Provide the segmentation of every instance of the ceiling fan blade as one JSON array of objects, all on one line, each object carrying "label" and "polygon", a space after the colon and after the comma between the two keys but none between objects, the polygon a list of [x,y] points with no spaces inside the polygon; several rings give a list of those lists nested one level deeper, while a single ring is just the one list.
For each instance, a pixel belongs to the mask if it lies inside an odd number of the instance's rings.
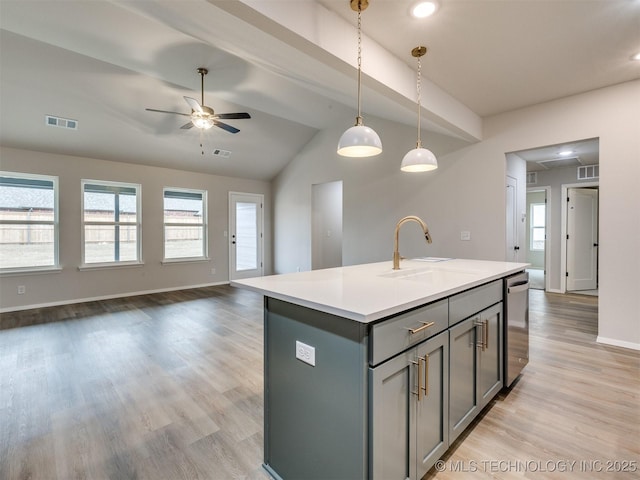
[{"label": "ceiling fan blade", "polygon": [[194,99],[190,97],[184,96],[185,101],[186,101],[193,111],[199,112],[203,112],[202,106]]},{"label": "ceiling fan blade", "polygon": [[217,118],[224,119],[250,119],[251,117],[248,113],[244,112],[239,112],[237,113],[229,113],[215,114],[216,119]]},{"label": "ceiling fan blade", "polygon": [[240,130],[230,125],[214,120],[214,125],[227,131],[234,134],[239,132]]},{"label": "ceiling fan blade", "polygon": [[145,110],[147,111],[163,113],[175,114],[187,116],[190,116],[190,114],[178,112],[161,110],[155,109],[146,108]]},{"label": "ceiling fan blade", "polygon": [[189,122],[180,127],[182,129],[190,129],[194,127],[194,124],[191,122]]}]

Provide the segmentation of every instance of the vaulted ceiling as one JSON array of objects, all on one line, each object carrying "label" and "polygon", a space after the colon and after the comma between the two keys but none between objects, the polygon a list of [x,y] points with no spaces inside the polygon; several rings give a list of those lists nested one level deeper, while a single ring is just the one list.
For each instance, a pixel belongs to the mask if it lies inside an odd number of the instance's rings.
[{"label": "vaulted ceiling", "polygon": [[[155,1],[1,0],[0,9],[0,143],[4,146],[267,180],[273,178],[320,129],[352,124],[355,114],[356,69],[356,17],[347,0],[159,0]],[[640,50],[640,2],[636,0],[442,0],[437,15],[420,21],[408,15],[412,0],[372,0],[363,14],[363,110],[369,115],[413,126],[415,122],[415,61],[409,51],[421,43],[430,49],[423,61],[423,127],[470,143],[482,137],[482,117],[639,78],[640,62],[631,62],[630,56]],[[204,132],[180,129],[187,117],[146,111],[150,108],[190,113],[182,96],[200,97],[199,66],[210,69],[205,79],[205,103],[219,112],[250,112],[252,119],[225,121],[242,130],[235,135],[216,128]],[[66,130],[45,125],[45,114],[77,120],[78,130]],[[232,152],[228,158],[212,155],[215,148]]]}]

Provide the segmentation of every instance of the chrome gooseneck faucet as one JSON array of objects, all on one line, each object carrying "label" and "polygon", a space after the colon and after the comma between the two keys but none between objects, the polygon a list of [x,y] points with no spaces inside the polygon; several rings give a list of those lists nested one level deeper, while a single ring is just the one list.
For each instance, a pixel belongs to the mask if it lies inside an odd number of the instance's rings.
[{"label": "chrome gooseneck faucet", "polygon": [[427,226],[425,222],[416,216],[406,216],[399,221],[396,226],[395,231],[394,251],[393,256],[393,269],[396,270],[400,269],[400,260],[405,257],[400,257],[399,248],[399,235],[400,227],[404,224],[408,222],[413,221],[419,224],[423,230],[426,241],[430,244],[433,243]]}]

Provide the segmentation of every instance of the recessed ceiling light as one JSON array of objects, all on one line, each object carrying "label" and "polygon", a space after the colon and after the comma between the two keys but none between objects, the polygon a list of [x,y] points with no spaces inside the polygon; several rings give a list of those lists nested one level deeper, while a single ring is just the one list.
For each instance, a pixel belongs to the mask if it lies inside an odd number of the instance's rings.
[{"label": "recessed ceiling light", "polygon": [[631,56],[631,60],[640,61],[640,52],[637,53]]},{"label": "recessed ceiling light", "polygon": [[564,157],[571,155],[574,153],[572,150],[564,150],[559,152],[558,155]]},{"label": "recessed ceiling light", "polygon": [[419,2],[412,7],[411,11],[411,15],[416,18],[425,18],[430,16],[434,14],[437,10],[439,6],[437,1],[432,0],[430,1],[423,1]]}]

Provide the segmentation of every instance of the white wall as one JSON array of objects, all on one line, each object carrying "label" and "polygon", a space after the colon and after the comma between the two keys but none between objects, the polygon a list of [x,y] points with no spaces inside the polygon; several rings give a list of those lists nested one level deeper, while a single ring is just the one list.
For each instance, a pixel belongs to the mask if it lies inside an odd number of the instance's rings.
[{"label": "white wall", "polygon": [[[311,184],[339,179],[344,181],[344,230],[343,259],[345,264],[390,260],[393,247],[392,233],[396,221],[404,215],[415,214],[427,221],[435,242],[427,247],[408,224],[401,238],[400,252],[408,256],[428,255],[497,260],[505,259],[505,153],[586,138],[600,137],[600,280],[599,341],[640,348],[640,245],[640,190],[637,185],[640,175],[640,81],[635,81],[487,118],[484,122],[484,141],[469,146],[445,145],[447,139],[425,134],[425,146],[435,151],[440,169],[426,174],[412,175],[399,172],[399,161],[415,141],[410,128],[368,117],[366,123],[380,133],[385,151],[378,157],[357,160],[338,157],[334,148],[343,128],[319,132],[274,182],[274,268],[276,272],[294,271],[297,264],[309,270],[311,261],[310,246]],[[460,230],[471,230],[471,242],[460,241]]]},{"label": "white wall", "polygon": [[[271,272],[270,184],[266,182],[218,176],[160,168],[6,148],[2,148],[0,169],[8,171],[59,176],[60,263],[63,272],[40,274],[0,276],[0,309],[6,311],[32,306],[74,302],[83,299],[125,295],[133,293],[184,288],[194,286],[228,282],[228,244],[224,234],[228,227],[228,191],[265,194],[265,272]],[[142,216],[143,266],[78,271],[81,260],[81,179],[90,179],[137,183],[142,184]],[[209,262],[161,264],[163,253],[163,190],[165,186],[208,190]],[[17,285],[26,286],[26,295],[17,295]],[[216,275],[210,274],[215,266]]]},{"label": "white wall", "polygon": [[[391,260],[393,251],[393,233],[396,222],[405,215],[417,215],[427,222],[433,234],[433,245],[427,245],[418,225],[409,224],[402,228],[400,243],[401,253],[406,256],[420,256],[458,253],[447,243],[444,229],[458,229],[472,230],[475,223],[450,224],[456,210],[464,210],[469,199],[461,197],[441,183],[441,177],[446,176],[453,179],[458,173],[449,170],[445,160],[436,173],[410,174],[399,171],[401,160],[405,153],[415,147],[416,133],[413,128],[367,116],[364,122],[381,134],[384,152],[376,157],[356,159],[337,156],[336,149],[338,139],[344,130],[353,123],[353,118],[346,119],[334,129],[320,131],[297,157],[274,181],[274,257],[274,271],[280,273],[311,269],[311,211],[312,185],[339,179],[343,180],[343,264],[348,265],[376,261]],[[464,142],[433,134],[423,134],[423,145],[433,150],[436,155],[459,148]],[[504,254],[502,245],[492,257],[502,259]],[[483,171],[471,173],[477,179],[482,179]],[[502,192],[503,181],[492,182]],[[464,242],[470,249],[474,248],[473,242]]]}]

